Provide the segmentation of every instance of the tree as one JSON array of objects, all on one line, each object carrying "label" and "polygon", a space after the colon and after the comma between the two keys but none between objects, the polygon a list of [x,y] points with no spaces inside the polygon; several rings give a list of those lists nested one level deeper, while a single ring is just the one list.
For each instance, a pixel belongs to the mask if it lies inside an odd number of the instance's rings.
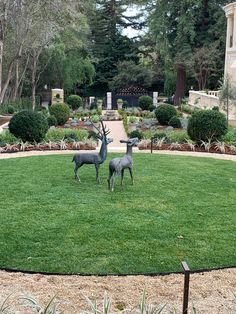
[{"label": "tree", "polygon": [[[174,104],[179,104],[185,94],[186,78],[188,70],[187,67],[187,61],[190,60],[193,53],[199,53],[201,48],[205,48],[209,43],[215,45],[222,55],[224,52],[224,38],[226,29],[225,18],[222,6],[226,1],[210,0],[196,0],[192,1],[184,0],[179,1],[157,0],[151,14],[150,21],[150,27],[152,34],[156,41],[156,45],[165,61],[165,68],[167,69],[174,65],[177,74],[176,87],[174,99]],[[206,78],[202,71],[201,76]],[[208,63],[208,68],[211,66]]]},{"label": "tree", "polygon": [[209,76],[212,74],[217,72],[217,63],[219,60],[219,55],[217,47],[214,45],[210,46],[204,46],[199,48],[195,48],[190,58],[186,63],[187,66],[189,71],[197,81],[198,83],[198,90],[203,90],[206,88]]},{"label": "tree", "polygon": [[224,78],[221,80],[220,85],[220,91],[219,95],[220,105],[221,105],[223,110],[226,111],[227,124],[228,124],[229,118],[229,110],[232,105],[236,106],[236,85],[233,83],[231,78],[229,74],[226,74]]},{"label": "tree", "polygon": [[104,92],[108,89],[108,85],[109,83],[117,73],[117,66],[119,62],[126,61],[131,61],[138,62],[138,51],[136,43],[131,39],[126,36],[122,35],[122,29],[129,27],[137,28],[141,26],[137,20],[137,16],[128,17],[125,13],[128,6],[138,2],[139,1],[117,0],[97,0],[94,10],[89,19],[89,23],[91,28],[91,49],[93,54],[96,73],[95,81],[93,87],[94,93],[97,90]]},{"label": "tree", "polygon": [[30,84],[32,92],[33,109],[35,106],[35,94],[38,81],[42,72],[47,65],[49,59],[39,68],[42,53],[49,49],[58,35],[66,29],[70,29],[77,33],[84,23],[84,13],[87,6],[92,0],[87,1],[83,0],[79,2],[72,0],[65,1],[59,0],[4,0],[0,2],[0,105],[6,97],[16,99],[21,93],[24,82],[30,80]]},{"label": "tree", "polygon": [[115,76],[113,78],[109,85],[109,86],[112,91],[116,91],[122,88],[135,86],[140,87],[147,88],[151,86],[153,77],[153,73],[150,69],[145,66],[140,64],[136,64],[132,61],[123,61],[118,64],[117,68],[118,74]]}]

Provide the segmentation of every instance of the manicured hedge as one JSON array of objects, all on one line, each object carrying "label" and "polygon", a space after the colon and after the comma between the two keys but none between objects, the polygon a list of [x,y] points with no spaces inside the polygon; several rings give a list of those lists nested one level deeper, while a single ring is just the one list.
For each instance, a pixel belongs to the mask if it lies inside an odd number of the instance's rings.
[{"label": "manicured hedge", "polygon": [[31,111],[21,111],[13,116],[11,120],[10,119],[9,128],[10,132],[16,137],[21,139],[23,141],[36,142],[40,142],[45,136],[48,129],[48,124],[46,119],[43,115],[43,114]]},{"label": "manicured hedge", "polygon": [[228,128],[227,126],[227,122],[226,118],[224,114],[216,110],[203,110],[201,111],[195,112],[189,120],[187,131],[190,138],[195,141],[200,142],[202,141],[206,141],[210,139],[212,140],[216,140],[227,133]]},{"label": "manicured hedge", "polygon": [[56,116],[55,117],[57,121],[58,125],[62,125],[66,123],[68,120],[70,116],[70,109],[68,105],[60,103],[56,104],[55,104],[50,107],[50,114],[54,116]]}]

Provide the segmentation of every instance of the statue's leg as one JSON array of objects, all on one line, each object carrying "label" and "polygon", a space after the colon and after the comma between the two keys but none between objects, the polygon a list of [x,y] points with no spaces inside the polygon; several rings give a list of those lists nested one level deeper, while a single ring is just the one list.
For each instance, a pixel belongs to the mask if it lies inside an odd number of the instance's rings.
[{"label": "statue's leg", "polygon": [[109,176],[107,182],[108,180],[108,188],[110,191],[111,188],[110,183],[113,172],[109,167]]},{"label": "statue's leg", "polygon": [[114,172],[112,178],[112,186],[111,191],[113,192],[114,191],[115,183],[116,176],[116,172]]},{"label": "statue's leg", "polygon": [[132,168],[129,168],[130,175],[132,182],[132,184],[134,184],[133,173]]},{"label": "statue's leg", "polygon": [[99,164],[95,164],[96,174],[96,180],[99,185],[100,183],[99,171],[99,167],[100,165]]},{"label": "statue's leg", "polygon": [[81,165],[76,165],[74,171],[75,175],[75,179],[76,179],[80,182],[81,182],[80,178],[78,174],[78,170],[80,166]]},{"label": "statue's leg", "polygon": [[124,169],[122,169],[121,172],[121,187],[123,185],[124,171]]}]

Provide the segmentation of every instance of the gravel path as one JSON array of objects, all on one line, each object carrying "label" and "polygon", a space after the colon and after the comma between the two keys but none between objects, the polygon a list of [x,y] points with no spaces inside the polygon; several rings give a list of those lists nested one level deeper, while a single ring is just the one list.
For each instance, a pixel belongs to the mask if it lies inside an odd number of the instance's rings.
[{"label": "gravel path", "polygon": [[[183,288],[183,275],[179,274],[163,276],[149,277],[144,276],[110,277],[106,277],[62,276],[57,276],[36,274],[32,275],[20,273],[8,273],[0,270],[0,304],[10,293],[15,292],[11,299],[16,298],[20,294],[33,296],[43,304],[46,304],[55,294],[61,300],[65,301],[61,308],[65,309],[65,313],[70,314],[80,313],[84,310],[91,310],[85,298],[85,296],[93,300],[97,299],[100,310],[105,290],[112,299],[112,311],[118,311],[118,309],[129,309],[138,308],[141,299],[145,289],[148,303],[158,305],[167,303],[167,307],[163,313],[181,313]],[[227,269],[190,275],[190,309],[193,303],[197,309],[196,313],[213,314],[236,314],[236,298],[233,293],[236,293],[236,269]],[[173,308],[177,308],[178,312],[173,312]],[[20,311],[16,313],[27,313]],[[192,310],[188,313],[193,313]]]},{"label": "gravel path", "polygon": [[[174,155],[182,156],[203,157],[225,160],[227,160],[236,161],[236,155],[218,154],[211,153],[195,152],[174,151],[166,150],[168,151],[162,150],[157,150],[152,152],[155,154]],[[0,154],[0,159],[17,158],[21,157],[38,156],[56,155],[61,154],[71,154],[89,152],[87,151],[78,151],[69,150],[61,151],[56,150],[54,151],[31,151],[27,152],[9,153],[4,153]],[[110,147],[111,143],[108,147],[108,152],[126,153],[126,145],[120,143],[120,146]],[[133,152],[136,153],[150,153],[150,150],[138,150],[138,148],[133,148]],[[99,149],[97,147],[96,151],[90,151],[95,153],[97,151],[98,153]]]}]

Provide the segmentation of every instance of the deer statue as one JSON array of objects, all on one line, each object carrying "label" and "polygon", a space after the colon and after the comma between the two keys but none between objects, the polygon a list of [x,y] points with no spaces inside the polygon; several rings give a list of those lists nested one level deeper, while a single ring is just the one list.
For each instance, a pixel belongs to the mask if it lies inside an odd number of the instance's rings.
[{"label": "deer statue", "polygon": [[113,139],[111,138],[107,138],[107,136],[110,132],[104,125],[102,120],[100,120],[101,122],[102,128],[102,132],[94,125],[93,125],[97,130],[98,131],[97,135],[98,139],[102,142],[100,150],[98,154],[96,153],[88,153],[74,154],[72,162],[75,162],[75,170],[74,168],[75,178],[80,182],[81,182],[80,178],[78,174],[78,169],[85,164],[93,164],[95,165],[96,173],[96,179],[98,184],[100,184],[99,169],[100,165],[106,160],[107,156],[107,145],[113,141]]},{"label": "deer statue", "polygon": [[132,152],[132,148],[138,144],[139,140],[138,138],[132,138],[127,140],[122,140],[119,142],[128,144],[127,145],[127,149],[126,153],[127,154],[122,157],[113,158],[110,162],[109,165],[109,170],[108,187],[112,192],[114,191],[115,183],[116,176],[121,175],[121,185],[123,184],[124,172],[125,169],[129,169],[130,174],[132,182],[133,185],[134,183],[133,174],[132,170],[133,166]]}]

